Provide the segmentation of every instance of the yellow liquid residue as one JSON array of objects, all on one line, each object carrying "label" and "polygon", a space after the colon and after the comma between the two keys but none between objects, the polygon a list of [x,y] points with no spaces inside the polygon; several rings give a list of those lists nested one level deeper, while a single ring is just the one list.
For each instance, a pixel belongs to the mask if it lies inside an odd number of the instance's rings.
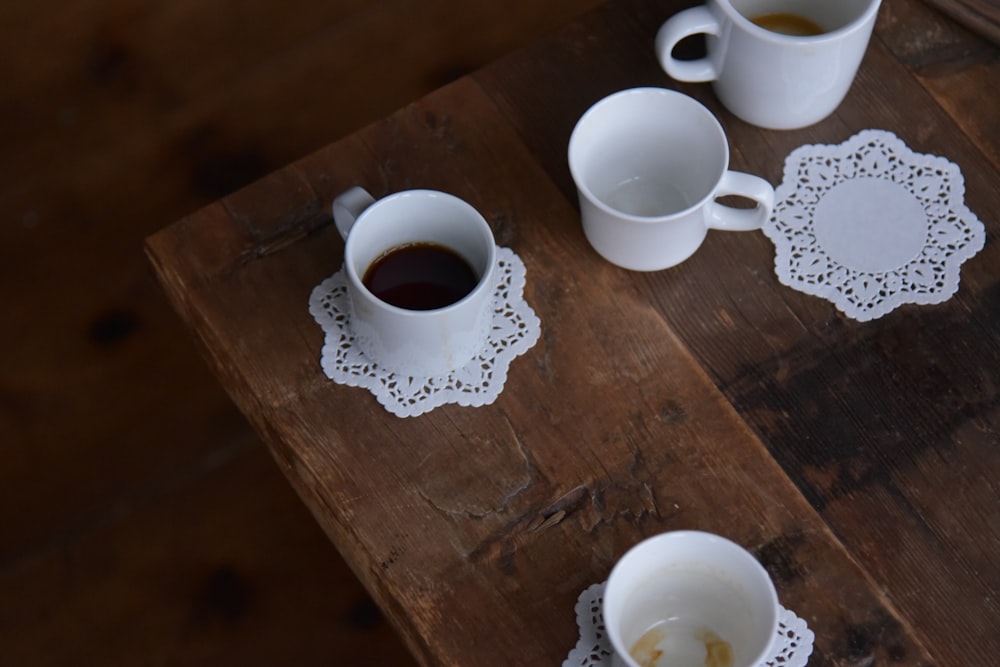
[{"label": "yellow liquid residue", "polygon": [[[662,628],[658,626],[652,628],[642,635],[633,645],[629,651],[630,656],[643,667],[670,667],[667,663],[662,664],[658,661],[663,658],[664,652],[659,646],[666,637]],[[734,662],[732,646],[710,630],[702,629],[694,632],[694,638],[705,646],[705,659],[702,667],[732,667]]]},{"label": "yellow liquid residue", "polygon": [[822,27],[810,19],[792,13],[773,13],[756,16],[751,19],[753,23],[770,31],[791,36],[816,36],[825,32]]},{"label": "yellow liquid residue", "polygon": [[657,662],[663,653],[657,646],[666,638],[660,628],[654,627],[642,635],[629,650],[630,656],[643,667],[656,667]]},{"label": "yellow liquid residue", "polygon": [[704,635],[698,638],[704,642],[707,653],[705,663],[705,667],[732,667],[734,662],[733,655],[732,646],[710,631],[704,631]]}]

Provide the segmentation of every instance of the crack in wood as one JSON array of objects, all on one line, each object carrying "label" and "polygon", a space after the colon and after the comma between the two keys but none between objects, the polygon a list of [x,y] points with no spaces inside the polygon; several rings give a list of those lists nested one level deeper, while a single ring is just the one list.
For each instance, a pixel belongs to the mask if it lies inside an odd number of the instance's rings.
[{"label": "crack in wood", "polygon": [[519,546],[548,529],[557,525],[581,508],[592,494],[587,486],[581,485],[566,493],[542,509],[530,510],[478,544],[469,554],[469,561],[475,562],[487,559],[502,561],[505,567],[514,567],[513,558]]}]

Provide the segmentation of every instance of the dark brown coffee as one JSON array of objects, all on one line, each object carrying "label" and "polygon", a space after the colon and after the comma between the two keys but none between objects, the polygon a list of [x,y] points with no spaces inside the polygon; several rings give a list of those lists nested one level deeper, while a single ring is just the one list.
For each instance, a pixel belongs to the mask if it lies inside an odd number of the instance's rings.
[{"label": "dark brown coffee", "polygon": [[462,299],[474,289],[479,279],[477,274],[467,261],[454,251],[440,244],[419,242],[400,246],[391,249],[373,262],[364,273],[362,282],[376,297],[394,306],[411,310],[429,310],[446,307]]},{"label": "dark brown coffee", "polygon": [[757,16],[751,19],[756,25],[776,33],[793,36],[816,36],[825,32],[822,27],[810,19],[791,13],[777,12]]}]

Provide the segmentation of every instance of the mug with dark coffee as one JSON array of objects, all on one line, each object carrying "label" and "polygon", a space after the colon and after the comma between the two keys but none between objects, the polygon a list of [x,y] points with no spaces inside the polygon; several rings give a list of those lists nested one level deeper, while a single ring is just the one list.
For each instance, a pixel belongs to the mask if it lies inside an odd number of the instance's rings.
[{"label": "mug with dark coffee", "polygon": [[[657,34],[655,49],[662,67],[675,80],[689,82],[711,82],[716,95],[728,110],[749,123],[771,129],[793,129],[816,123],[832,113],[846,96],[867,48],[881,0],[708,0],[706,4],[681,11],[666,21]],[[706,58],[683,60],[674,57],[673,50],[682,39],[699,34],[706,35]]]},{"label": "mug with dark coffee", "polygon": [[492,320],[496,248],[492,231],[485,219],[467,202],[450,194],[429,190],[413,190],[396,193],[376,201],[366,190],[355,186],[337,197],[332,205],[335,224],[346,241],[344,263],[351,310],[350,326],[356,343],[369,359],[390,372],[413,377],[443,376],[465,365],[486,347]]}]

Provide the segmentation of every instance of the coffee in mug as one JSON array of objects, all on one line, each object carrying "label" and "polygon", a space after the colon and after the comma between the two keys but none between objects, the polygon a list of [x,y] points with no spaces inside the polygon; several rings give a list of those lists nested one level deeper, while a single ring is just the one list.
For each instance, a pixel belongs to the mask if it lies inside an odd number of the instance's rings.
[{"label": "coffee in mug", "polygon": [[412,190],[395,193],[376,201],[364,188],[354,187],[337,196],[332,205],[334,221],[345,241],[344,262],[350,308],[349,324],[356,345],[377,365],[396,374],[413,377],[438,377],[461,368],[487,347],[493,315],[496,247],[490,226],[478,211],[465,201],[448,193],[429,190]]},{"label": "coffee in mug", "polygon": [[414,242],[391,248],[372,263],[363,274],[362,282],[376,297],[394,306],[412,310],[431,310],[448,306],[462,299],[474,289],[479,279],[475,271],[463,257],[448,247],[433,242]]},{"label": "coffee in mug", "polygon": [[785,12],[774,12],[754,16],[750,19],[754,24],[776,33],[792,36],[815,36],[823,34],[825,29],[812,20],[797,14]]},{"label": "coffee in mug", "polygon": [[[674,80],[689,82],[710,82],[717,97],[730,112],[749,123],[769,129],[793,129],[813,124],[830,115],[845,98],[865,53],[877,16],[880,0],[706,0],[705,4],[680,11],[662,25],[656,37],[655,52],[663,68]],[[672,51],[685,37],[706,35],[706,57],[693,60],[675,58]]]}]

